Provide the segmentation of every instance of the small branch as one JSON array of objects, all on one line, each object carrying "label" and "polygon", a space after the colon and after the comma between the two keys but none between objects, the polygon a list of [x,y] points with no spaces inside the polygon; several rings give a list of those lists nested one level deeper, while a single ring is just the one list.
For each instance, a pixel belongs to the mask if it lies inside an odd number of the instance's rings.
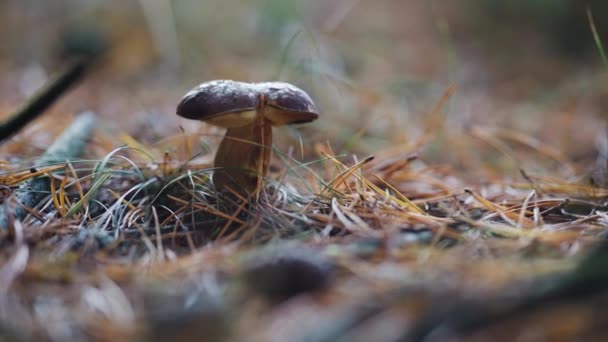
[{"label": "small branch", "polygon": [[20,131],[26,125],[37,118],[59,98],[73,85],[82,78],[87,68],[94,61],[91,56],[86,58],[79,58],[73,62],[52,81],[39,90],[36,94],[12,114],[8,120],[0,124],[0,143],[4,141]]},{"label": "small branch", "polygon": [[[79,115],[69,127],[65,130],[36,162],[33,167],[41,167],[73,160],[81,155],[88,142],[95,124],[95,115],[91,112],[86,112]],[[10,201],[6,201],[5,205],[0,207],[0,229],[7,229],[9,226],[9,218],[21,220],[27,215],[27,211],[23,208],[31,208],[35,207],[45,198],[50,194],[50,185],[48,177],[36,177],[25,182],[15,194],[15,201],[17,201],[17,206],[13,208],[9,208]]]}]

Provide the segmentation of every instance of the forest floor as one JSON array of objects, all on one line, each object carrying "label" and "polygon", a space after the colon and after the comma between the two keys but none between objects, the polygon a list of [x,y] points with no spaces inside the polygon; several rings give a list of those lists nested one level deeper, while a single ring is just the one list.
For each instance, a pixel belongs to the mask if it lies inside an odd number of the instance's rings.
[{"label": "forest floor", "polygon": [[[376,36],[348,43],[360,34],[355,23],[357,12],[342,29],[330,29],[315,40],[297,31],[268,64],[263,47],[239,46],[235,54],[225,57],[209,39],[206,68],[181,71],[177,81],[172,67],[150,71],[149,46],[139,46],[137,28],[124,35],[89,74],[38,119],[0,145],[0,221],[5,225],[0,232],[0,336],[9,340],[49,339],[58,340],[164,340],[307,341],[584,340],[608,338],[606,252],[604,245],[608,230],[608,137],[605,129],[607,72],[600,66],[582,66],[559,58],[522,52],[522,61],[507,70],[459,50],[451,50],[417,32],[417,51],[408,54],[408,44],[389,44],[403,28],[395,24],[383,42]],[[224,78],[265,80],[272,74],[308,89],[322,111],[319,119],[310,125],[276,130],[272,163],[259,200],[218,194],[211,181],[213,155],[223,130],[177,117],[174,107],[192,86],[218,75]],[[43,67],[0,60],[0,112],[5,118],[30,96]],[[45,159],[44,154],[62,132],[86,138],[83,153],[67,161]],[[345,57],[330,49],[338,45]]]}]

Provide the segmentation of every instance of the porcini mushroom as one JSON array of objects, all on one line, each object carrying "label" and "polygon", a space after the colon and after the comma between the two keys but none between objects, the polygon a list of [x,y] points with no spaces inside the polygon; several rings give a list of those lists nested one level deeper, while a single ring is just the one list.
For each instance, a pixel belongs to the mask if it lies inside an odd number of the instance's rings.
[{"label": "porcini mushroom", "polygon": [[309,95],[301,89],[288,83],[280,82],[247,83],[228,80],[216,80],[201,84],[186,94],[177,107],[177,114],[185,118],[199,120],[227,129],[226,133],[217,150],[214,162],[217,169],[213,176],[213,182],[217,189],[231,188],[247,195],[257,195],[262,186],[262,181],[268,170],[271,155],[272,139],[272,126],[311,122],[319,118],[318,110]]}]

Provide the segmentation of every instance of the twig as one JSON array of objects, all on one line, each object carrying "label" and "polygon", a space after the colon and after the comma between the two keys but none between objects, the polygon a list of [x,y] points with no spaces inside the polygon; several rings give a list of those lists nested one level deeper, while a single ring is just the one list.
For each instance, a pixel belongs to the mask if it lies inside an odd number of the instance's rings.
[{"label": "twig", "polygon": [[21,130],[25,125],[34,120],[39,116],[73,85],[82,78],[87,68],[93,61],[92,57],[80,58],[73,62],[52,81],[39,90],[36,94],[12,114],[8,120],[0,124],[0,143],[4,141]]}]

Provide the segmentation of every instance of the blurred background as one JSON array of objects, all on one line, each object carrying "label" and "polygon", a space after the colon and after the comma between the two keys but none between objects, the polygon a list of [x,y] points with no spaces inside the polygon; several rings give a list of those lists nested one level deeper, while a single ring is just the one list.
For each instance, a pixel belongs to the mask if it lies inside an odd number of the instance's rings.
[{"label": "blurred background", "polygon": [[[466,134],[476,127],[505,127],[524,132],[566,152],[571,158],[587,158],[608,111],[607,73],[596,47],[590,27],[587,9],[593,14],[600,37],[608,41],[608,2],[600,0],[540,0],[530,1],[466,0],[454,1],[390,0],[367,1],[357,0],[258,0],[245,2],[232,0],[129,0],[71,0],[53,1],[31,0],[5,0],[0,3],[0,30],[3,34],[0,55],[0,114],[7,115],[80,51],[104,43],[110,49],[87,79],[33,126],[14,139],[28,142],[20,153],[40,153],[54,134],[80,110],[93,110],[103,117],[102,126],[109,132],[125,132],[144,144],[156,144],[182,131],[218,133],[202,124],[177,118],[173,111],[181,96],[198,83],[213,79],[232,79],[246,81],[282,80],[293,83],[310,92],[322,111],[322,120],[300,129],[280,128],[276,142],[280,149],[311,142],[330,143],[333,150],[369,154],[401,145],[406,153],[420,153],[427,158],[452,162],[457,169],[463,157],[450,154],[450,140],[436,139],[420,151],[420,140],[428,128],[450,135],[456,132]],[[430,112],[451,84],[456,91],[442,107],[441,114]]]},{"label": "blurred background", "polygon": [[[516,299],[521,288],[510,283],[574,267],[571,258],[605,237],[606,207],[595,187],[573,187],[593,176],[596,186],[608,187],[608,138],[605,123],[608,112],[608,69],[594,41],[589,15],[593,15],[599,37],[608,46],[608,0],[599,0],[115,0],[0,0],[0,120],[6,118],[74,59],[106,46],[107,50],[78,86],[70,90],[47,112],[0,146],[0,174],[14,183],[0,184],[0,201],[22,182],[13,176],[33,176],[30,167],[74,118],[83,111],[94,111],[99,119],[84,159],[101,160],[119,146],[136,147],[118,151],[116,166],[99,173],[84,162],[82,184],[100,207],[116,202],[100,216],[69,203],[79,214],[56,214],[41,224],[24,221],[25,243],[21,244],[17,228],[1,235],[5,262],[0,267],[0,321],[0,341],[15,325],[18,337],[34,324],[53,340],[83,339],[126,340],[126,333],[181,337],[203,336],[210,340],[233,329],[250,341],[256,335],[279,336],[276,341],[318,336],[352,326],[345,336],[371,336],[379,331],[391,335],[412,327],[428,306],[440,313],[457,298],[483,298],[491,291]],[[184,189],[169,176],[188,174],[194,190],[194,179],[181,166],[205,169],[223,132],[215,127],[179,118],[174,111],[182,96],[199,83],[215,79],[292,82],[309,92],[322,113],[314,124],[274,129],[276,148],[297,160],[311,161],[304,172],[293,166],[285,177],[276,152],[271,177],[293,188],[324,197],[322,179],[331,185],[343,169],[334,161],[314,162],[331,153],[348,166],[375,154],[362,173],[371,182],[377,174],[431,214],[424,219],[388,204],[390,191],[370,194],[354,188],[330,205],[315,201],[300,207],[309,197],[278,195],[251,215],[240,213],[257,230],[261,221],[274,242],[293,221],[302,228],[288,237],[327,249],[305,252],[335,259],[336,271],[324,271],[324,264],[297,258],[285,265],[308,278],[309,267],[335,288],[317,302],[298,298],[283,306],[266,307],[245,292],[251,290],[273,294],[275,275],[259,277],[259,271],[246,265],[249,245],[202,241],[190,255],[180,255],[178,221],[199,211],[187,196],[178,210],[162,200],[173,183],[180,199]],[[518,314],[516,319],[531,326],[524,333],[508,324],[503,332],[528,340],[564,338],[564,332],[603,331],[603,297],[583,286],[571,298],[584,299],[574,305],[538,301],[543,308],[558,309],[553,320]],[[161,229],[155,207],[176,217],[175,221],[160,220],[170,230],[150,241],[140,226]],[[526,211],[534,204],[534,224],[525,225]],[[479,205],[466,188],[493,202]],[[298,279],[278,269],[276,279]],[[403,288],[395,302],[392,288]],[[377,306],[390,308],[376,313],[368,310]],[[581,267],[584,279],[593,272]],[[189,240],[190,229],[179,222]],[[598,158],[598,140],[605,146]],[[508,219],[496,204],[508,209]],[[191,160],[198,152],[204,161]]]}]

